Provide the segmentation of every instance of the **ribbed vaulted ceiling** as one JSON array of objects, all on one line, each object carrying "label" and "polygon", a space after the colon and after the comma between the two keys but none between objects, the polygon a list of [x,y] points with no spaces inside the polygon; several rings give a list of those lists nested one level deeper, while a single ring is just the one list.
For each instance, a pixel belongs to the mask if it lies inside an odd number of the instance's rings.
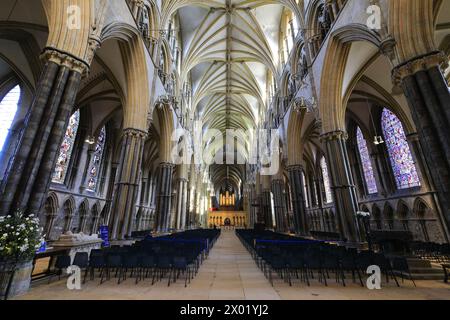
[{"label": "ribbed vaulted ceiling", "polygon": [[[270,1],[218,0],[214,1],[178,0],[165,0],[162,5],[167,19],[178,10],[183,40],[183,57],[180,77],[182,83],[191,80],[193,92],[192,117],[203,122],[203,129],[216,129],[224,132],[229,129],[240,130],[256,129],[261,123],[268,106],[266,104],[266,90],[267,74],[270,70],[276,81],[281,71],[278,60],[279,29],[284,6],[299,14],[295,0]],[[213,183],[222,184],[225,176],[231,169],[226,166],[214,167]],[[248,159],[249,141],[238,143],[236,152]],[[213,153],[222,148],[217,139],[213,139],[210,144],[217,144],[211,149]],[[234,180],[238,181],[237,174],[244,171],[233,168]]]}]

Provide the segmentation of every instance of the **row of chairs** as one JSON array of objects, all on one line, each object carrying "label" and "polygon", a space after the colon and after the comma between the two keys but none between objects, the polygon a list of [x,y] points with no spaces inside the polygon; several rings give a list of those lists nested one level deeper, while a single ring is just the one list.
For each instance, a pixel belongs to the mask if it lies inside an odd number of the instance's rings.
[{"label": "row of chairs", "polygon": [[[196,241],[192,240],[192,232],[187,233],[185,240],[182,233],[167,237],[141,241],[131,246],[105,248],[91,251],[90,255],[82,252],[76,254],[73,263],[70,256],[57,256],[55,267],[60,280],[63,270],[74,264],[84,270],[84,283],[89,275],[91,280],[95,280],[95,275],[99,273],[100,285],[111,279],[112,274],[119,284],[129,277],[135,279],[136,284],[150,277],[152,281],[152,285],[168,276],[168,286],[179,279],[183,274],[185,282],[185,287],[198,272],[201,264],[206,257],[205,238],[209,243],[210,249],[220,235],[220,231],[212,233],[208,230],[201,230],[205,232],[195,232]],[[48,281],[51,282],[52,276]]]},{"label": "row of chairs", "polygon": [[244,245],[252,255],[258,265],[272,284],[274,271],[291,286],[293,279],[297,279],[310,285],[310,280],[316,278],[327,286],[330,275],[334,274],[336,282],[346,286],[347,274],[351,273],[354,283],[359,282],[363,286],[362,274],[366,273],[368,267],[372,265],[378,265],[385,276],[388,283],[392,278],[398,287],[400,285],[394,271],[399,271],[402,281],[408,277],[412,279],[406,259],[399,257],[394,257],[391,262],[384,254],[366,251],[361,253],[354,249],[332,245],[322,242],[287,236],[269,232],[258,232],[251,230],[240,230],[236,232]]},{"label": "row of chairs", "polygon": [[420,242],[416,241],[410,243],[410,247],[413,253],[414,254],[425,259],[445,264],[446,263],[450,263],[450,244],[441,244],[430,242]]}]

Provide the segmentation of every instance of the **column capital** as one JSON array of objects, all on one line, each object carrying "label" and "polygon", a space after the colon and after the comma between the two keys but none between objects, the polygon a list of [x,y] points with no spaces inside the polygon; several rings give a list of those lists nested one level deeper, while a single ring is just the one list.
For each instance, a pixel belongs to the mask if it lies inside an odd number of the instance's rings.
[{"label": "column capital", "polygon": [[405,62],[394,68],[392,72],[392,77],[394,85],[398,85],[407,77],[416,74],[417,72],[424,71],[428,70],[434,67],[441,67],[445,70],[448,66],[448,59],[444,52],[439,51],[435,51],[415,58]]},{"label": "column capital", "polygon": [[276,178],[278,179],[273,179],[272,182],[272,184],[282,184],[285,182],[281,179],[280,179]]},{"label": "column capital", "polygon": [[133,4],[137,6],[138,7],[144,7],[144,0],[132,0]]},{"label": "column capital", "polygon": [[124,136],[133,137],[144,139],[147,139],[148,135],[148,133],[142,130],[133,128],[127,128],[123,130],[123,134]]},{"label": "column capital", "polygon": [[66,67],[73,71],[82,74],[80,75],[85,75],[89,70],[89,65],[84,61],[70,54],[51,47],[47,47],[41,55],[41,59],[57,64],[57,65]]},{"label": "column capital", "polygon": [[348,133],[344,131],[340,130],[336,130],[338,131],[334,131],[322,134],[320,137],[321,142],[324,142],[336,140],[347,140],[348,138]]},{"label": "column capital", "polygon": [[173,169],[177,166],[175,164],[166,162],[161,162],[159,165],[160,168],[167,169]]},{"label": "column capital", "polygon": [[288,172],[303,171],[304,167],[302,166],[304,165],[298,164],[294,165],[291,165],[287,167],[287,170]]}]

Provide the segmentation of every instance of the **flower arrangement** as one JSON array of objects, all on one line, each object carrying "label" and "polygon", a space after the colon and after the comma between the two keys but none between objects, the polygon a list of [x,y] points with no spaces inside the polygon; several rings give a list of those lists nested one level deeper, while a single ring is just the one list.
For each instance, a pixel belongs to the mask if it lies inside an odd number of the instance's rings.
[{"label": "flower arrangement", "polygon": [[20,210],[13,215],[0,216],[0,260],[8,261],[23,262],[27,261],[33,258],[36,252],[40,247],[44,240],[42,236],[42,228],[39,227],[39,219],[32,215],[26,216]]}]

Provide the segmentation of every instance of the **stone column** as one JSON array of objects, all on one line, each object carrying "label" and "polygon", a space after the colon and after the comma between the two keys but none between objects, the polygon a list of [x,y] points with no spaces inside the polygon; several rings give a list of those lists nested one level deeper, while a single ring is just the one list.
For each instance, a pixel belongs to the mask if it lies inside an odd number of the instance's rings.
[{"label": "stone column", "polygon": [[184,230],[186,227],[186,212],[187,204],[186,206],[187,196],[186,194],[187,190],[187,179],[185,178],[178,178],[177,180],[176,203],[176,209],[175,228],[178,230]]},{"label": "stone column", "polygon": [[94,154],[95,150],[94,151],[95,145],[90,145],[87,149],[87,154],[81,182],[80,189],[80,193],[84,193],[88,188],[88,184],[89,180],[88,177],[88,173],[90,169],[90,166],[93,154]]},{"label": "stone column", "polygon": [[170,212],[171,204],[172,184],[174,165],[170,163],[161,163],[159,167],[159,174],[158,195],[156,211],[156,226],[155,228],[157,232],[167,232],[169,225]]},{"label": "stone column", "polygon": [[86,233],[86,227],[88,222],[89,214],[86,212],[80,216],[80,220],[79,231],[85,233]]},{"label": "stone column", "polygon": [[270,199],[271,199],[271,193],[270,189],[264,186],[263,185],[262,191],[260,197],[260,204],[261,209],[260,216],[262,220],[259,221],[265,224],[266,228],[272,229],[273,227],[273,223],[272,219]]},{"label": "stone column", "polygon": [[82,76],[88,67],[85,63],[73,57],[60,53],[55,50],[47,50],[44,55],[46,61],[37,86],[36,94],[25,120],[23,133],[19,140],[14,158],[6,173],[1,187],[0,204],[0,213],[5,214],[12,213],[18,209],[24,209],[28,213],[40,214],[48,189],[58,153],[75,101],[80,84]]},{"label": "stone column", "polygon": [[187,195],[187,191],[188,183],[187,179],[182,179],[182,190],[181,195],[182,193],[181,204],[181,213],[180,230],[186,230],[187,216],[187,200],[188,202]]},{"label": "stone column", "polygon": [[92,228],[90,232],[92,233],[90,234],[94,234],[98,232],[99,226],[100,215],[98,214],[94,216],[93,217],[93,221]]},{"label": "stone column", "polygon": [[279,179],[272,180],[272,192],[274,195],[274,203],[275,215],[277,222],[277,231],[282,232],[287,232],[287,214],[286,199],[283,194],[284,186],[284,181]]},{"label": "stone column", "polygon": [[292,194],[292,198],[294,218],[294,225],[296,234],[301,235],[308,235],[309,229],[307,221],[306,208],[306,196],[304,193],[305,188],[303,179],[302,178],[302,174],[303,170],[301,165],[297,165],[287,167],[289,174]]},{"label": "stone column", "polygon": [[337,131],[328,133],[322,136],[322,140],[324,141],[331,175],[330,174],[331,184],[334,195],[334,199],[341,238],[346,239],[350,242],[359,242],[359,233],[356,213],[358,210],[358,201],[353,178],[351,174],[351,170],[346,146],[347,134],[341,131]]},{"label": "stone column", "polygon": [[137,198],[139,189],[139,184],[145,141],[147,137],[147,133],[137,129],[128,128],[124,130],[122,140],[119,165],[117,169],[115,185],[115,190],[112,203],[112,228],[111,239],[122,240],[131,235],[133,224],[133,219],[135,219]]},{"label": "stone column", "polygon": [[179,230],[181,226],[181,220],[182,200],[182,194],[183,188],[182,183],[182,179],[177,179],[176,182],[176,204],[174,222],[174,226],[176,230]]},{"label": "stone column", "polygon": [[409,103],[413,119],[415,123],[424,153],[425,160],[432,168],[430,172],[434,186],[437,191],[440,205],[448,227],[450,223],[450,111],[450,96],[447,83],[441,71],[441,66],[448,63],[448,59],[445,54],[438,52],[434,52],[406,62],[397,67],[393,71],[394,81],[401,86]]},{"label": "stone column", "polygon": [[386,170],[380,155],[377,150],[377,152],[371,154],[371,156],[376,182],[377,180],[378,193],[385,198],[388,192],[387,191],[389,188],[389,180],[386,179],[386,175],[385,174],[387,170]]},{"label": "stone column", "polygon": [[190,229],[191,225],[191,214],[190,210],[191,198],[191,191],[190,186],[191,188],[191,182],[189,182],[189,183],[186,194],[186,229]]},{"label": "stone column", "polygon": [[69,213],[68,214],[66,217],[65,225],[64,226],[64,230],[63,232],[65,233],[69,231],[73,231],[71,229],[72,227],[74,216],[73,214]]}]

